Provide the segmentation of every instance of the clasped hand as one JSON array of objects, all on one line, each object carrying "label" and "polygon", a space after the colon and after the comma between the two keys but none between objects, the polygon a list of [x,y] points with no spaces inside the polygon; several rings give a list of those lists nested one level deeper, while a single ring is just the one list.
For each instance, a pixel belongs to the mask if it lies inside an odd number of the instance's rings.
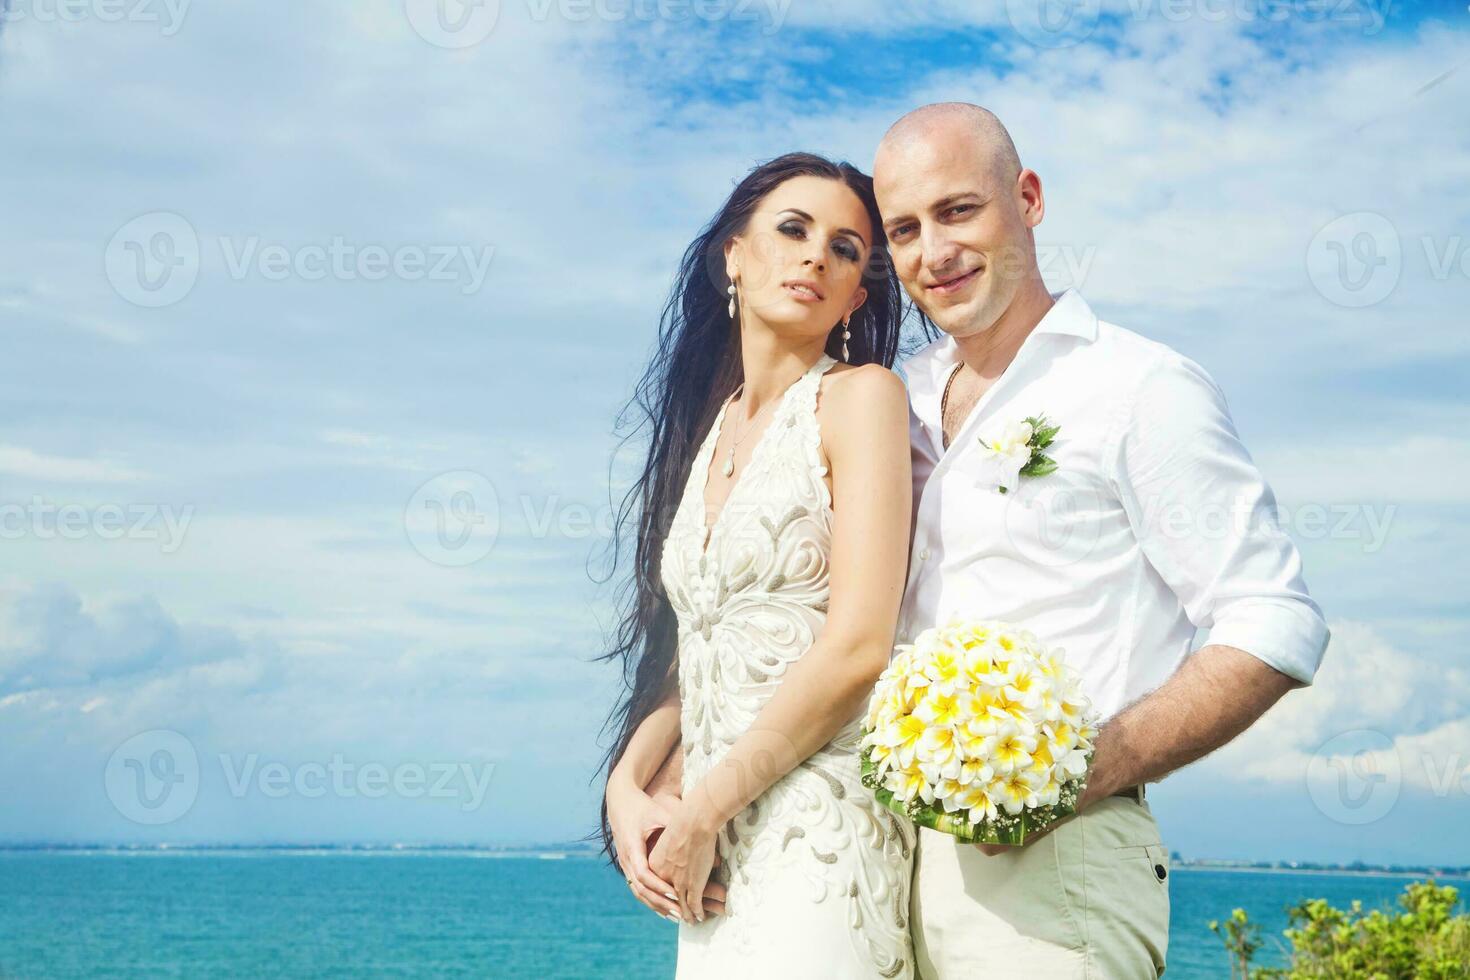
[{"label": "clasped hand", "polygon": [[[674,886],[650,868],[649,852],[659,841],[673,816],[683,805],[678,797],[662,792],[650,796],[640,788],[624,781],[612,780],[607,796],[608,819],[611,826],[618,863],[634,896],[643,904],[660,915],[673,920],[684,919],[694,921],[674,898]],[[724,913],[725,890],[721,884],[712,881],[704,889],[702,911],[707,915]]]},{"label": "clasped hand", "polygon": [[682,801],[671,808],[669,821],[658,838],[649,857],[649,867],[654,874],[669,885],[673,900],[678,903],[680,917],[687,922],[702,922],[705,914],[703,897],[710,886],[709,877],[717,859],[717,828],[711,828],[701,819],[696,807]]}]

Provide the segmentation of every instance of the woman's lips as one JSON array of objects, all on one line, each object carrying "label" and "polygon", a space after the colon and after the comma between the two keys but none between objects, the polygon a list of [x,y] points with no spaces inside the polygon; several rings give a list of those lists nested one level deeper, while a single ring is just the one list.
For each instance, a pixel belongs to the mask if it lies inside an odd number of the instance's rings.
[{"label": "woman's lips", "polygon": [[785,282],[783,287],[793,298],[800,302],[813,303],[820,302],[822,297],[815,287],[803,282]]},{"label": "woman's lips", "polygon": [[929,287],[929,291],[942,295],[950,295],[965,287],[975,279],[981,270],[977,268],[957,278]]}]

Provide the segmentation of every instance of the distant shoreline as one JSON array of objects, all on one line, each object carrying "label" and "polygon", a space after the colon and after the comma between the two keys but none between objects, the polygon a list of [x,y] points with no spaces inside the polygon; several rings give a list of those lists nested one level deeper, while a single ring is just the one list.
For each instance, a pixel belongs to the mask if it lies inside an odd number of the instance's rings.
[{"label": "distant shoreline", "polygon": [[1261,867],[1247,865],[1216,865],[1185,863],[1171,863],[1170,871],[1255,873],[1305,875],[1417,878],[1433,877],[1437,879],[1452,879],[1461,880],[1470,878],[1470,871],[1424,869],[1416,870],[1307,868]]},{"label": "distant shoreline", "polygon": [[[62,854],[119,856],[232,855],[271,854],[285,856],[468,856],[487,859],[533,859],[537,860],[602,859],[601,851],[587,845],[503,846],[392,843],[384,844],[77,844],[41,843],[0,844],[0,854]],[[1333,867],[1329,866],[1293,867],[1173,860],[1169,869],[1178,872],[1218,872],[1395,878],[1470,880],[1470,868],[1400,867]]]}]

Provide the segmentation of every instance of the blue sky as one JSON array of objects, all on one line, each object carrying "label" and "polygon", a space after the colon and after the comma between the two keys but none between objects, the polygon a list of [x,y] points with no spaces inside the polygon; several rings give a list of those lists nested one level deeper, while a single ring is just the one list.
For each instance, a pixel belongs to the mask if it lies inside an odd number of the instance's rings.
[{"label": "blue sky", "polygon": [[[1462,4],[1082,3],[1066,28],[1050,33],[1028,4],[816,2],[678,4],[505,0],[472,10],[457,34],[435,27],[434,0],[258,9],[182,4],[82,4],[68,21],[50,4],[13,0],[0,39],[0,176],[6,201],[0,249],[0,780],[23,789],[0,810],[0,840],[429,840],[515,843],[573,838],[595,818],[596,731],[616,689],[612,670],[590,662],[611,619],[610,593],[590,580],[609,515],[613,417],[642,366],[677,255],[753,162],[802,147],[868,164],[878,136],[907,107],[944,98],[975,100],[998,111],[1047,188],[1048,216],[1037,234],[1049,282],[1079,287],[1103,316],[1173,345],[1207,366],[1226,390],[1240,430],[1277,492],[1335,636],[1317,685],[1291,696],[1246,737],[1155,787],[1153,801],[1169,845],[1194,856],[1470,862],[1462,827],[1470,811],[1470,606],[1464,594],[1470,525],[1466,310],[1470,303],[1470,15]],[[434,538],[441,512],[464,542]],[[344,781],[316,792],[334,759]]]}]

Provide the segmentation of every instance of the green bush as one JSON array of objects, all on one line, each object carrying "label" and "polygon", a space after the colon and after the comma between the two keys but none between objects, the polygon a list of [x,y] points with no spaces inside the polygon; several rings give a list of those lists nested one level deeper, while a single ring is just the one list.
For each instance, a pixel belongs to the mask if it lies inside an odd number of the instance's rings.
[{"label": "green bush", "polygon": [[1456,914],[1458,890],[1429,881],[1410,883],[1399,898],[1400,912],[1376,910],[1364,914],[1360,901],[1354,901],[1348,910],[1340,910],[1322,899],[1311,899],[1289,910],[1290,926],[1283,933],[1291,945],[1286,968],[1252,967],[1251,962],[1261,946],[1260,927],[1238,908],[1226,922],[1210,921],[1209,928],[1222,938],[1230,957],[1232,980],[1464,980],[1470,977],[1470,915]]}]

